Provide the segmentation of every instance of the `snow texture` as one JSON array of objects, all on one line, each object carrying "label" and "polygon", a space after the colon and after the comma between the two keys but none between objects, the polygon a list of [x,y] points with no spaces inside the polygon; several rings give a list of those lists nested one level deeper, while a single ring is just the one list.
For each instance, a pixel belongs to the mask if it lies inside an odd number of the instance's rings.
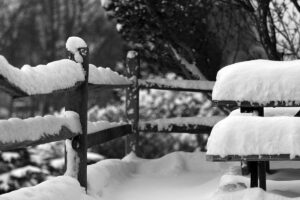
[{"label": "snow texture", "polygon": [[109,6],[112,4],[112,0],[101,0],[101,6],[106,9],[110,7]]},{"label": "snow texture", "polygon": [[82,63],[83,61],[83,59],[81,55],[80,54],[79,49],[82,48],[86,48],[87,46],[87,45],[84,40],[79,37],[73,36],[67,39],[66,45],[66,49],[73,54],[74,54],[74,58],[77,63]]},{"label": "snow texture", "polygon": [[298,87],[300,83],[300,77],[299,79],[300,70],[299,66],[300,64],[300,60],[290,61],[280,61],[258,60],[252,60],[233,64],[223,68],[218,73],[216,83],[214,87],[212,96],[213,100],[222,101],[237,101],[239,102],[244,101],[255,102],[263,105],[273,101],[281,101],[289,104],[293,101],[296,103],[300,103],[300,91]]},{"label": "snow texture", "polygon": [[211,117],[182,117],[170,118],[158,119],[150,121],[143,122],[139,122],[139,127],[141,130],[145,130],[147,124],[151,124],[152,127],[158,127],[158,131],[173,129],[172,128],[173,125],[185,127],[184,126],[194,125],[196,126],[200,125],[205,126],[212,127],[218,122],[224,118],[224,117],[217,116],[213,116]]},{"label": "snow texture", "polygon": [[135,58],[138,54],[136,51],[128,51],[127,56],[127,58],[131,59]]},{"label": "snow texture", "polygon": [[8,143],[28,141],[34,141],[47,136],[48,135],[57,135],[63,126],[67,127],[67,128],[74,133],[81,133],[81,128],[78,114],[72,111],[66,111],[60,116],[55,116],[47,115],[43,117],[39,116],[23,120],[18,118],[11,118],[7,120],[0,120],[0,139],[1,143]]},{"label": "snow texture", "polygon": [[[265,107],[264,110],[264,116],[268,117],[283,116],[288,116],[292,117],[296,115],[300,110],[300,108],[298,107],[279,107],[273,108],[269,107]],[[236,109],[231,112],[229,116],[251,116],[254,114],[250,113],[242,113],[241,114],[240,109]]]},{"label": "snow texture", "polygon": [[102,121],[98,121],[96,122],[88,122],[88,132],[89,134],[98,132],[99,131],[105,130],[106,129],[113,128],[119,126],[127,124],[123,122],[114,122]]},{"label": "snow texture", "polygon": [[65,173],[65,175],[72,177],[77,179],[77,175],[78,175],[80,159],[77,152],[73,149],[72,144],[72,140],[68,139],[66,140],[65,141],[66,155],[67,161],[67,165]]},{"label": "snow texture", "polygon": [[155,79],[139,80],[139,85],[144,86],[149,86],[162,85],[168,88],[179,88],[186,89],[205,90],[212,90],[214,83],[213,81],[209,81],[193,80],[175,80],[161,79],[157,78]]},{"label": "snow texture", "polygon": [[279,117],[266,117],[244,116],[232,116],[226,118],[215,125],[208,140],[207,147],[207,155],[218,155],[222,157],[229,155],[239,155],[243,156],[248,155],[268,155],[289,154],[291,159],[300,155],[300,118],[283,116]]},{"label": "snow texture", "polygon": [[67,59],[60,60],[51,62],[46,65],[39,65],[35,67],[32,67],[28,65],[24,65],[21,69],[19,69],[9,64],[7,60],[2,56],[0,54],[0,74],[10,82],[10,84],[14,85],[29,95],[38,94],[42,94],[51,93],[52,91],[69,88],[74,86],[78,82],[84,81],[84,72],[82,66],[79,64]]},{"label": "snow texture", "polygon": [[98,67],[98,69],[95,65],[91,64],[89,66],[89,83],[97,85],[129,85],[133,83],[127,78],[113,71],[109,68]]},{"label": "snow texture", "polygon": [[223,171],[227,170],[228,166],[233,165],[233,163],[213,163],[205,162],[205,154],[198,152],[193,153],[178,152],[167,155],[161,158],[152,160],[138,158],[132,153],[121,160],[117,159],[112,159],[101,161],[95,164],[88,166],[88,195],[96,199],[107,200],[111,199],[120,200],[138,199],[147,200],[153,199],[176,200],[182,199],[193,200],[199,200],[209,199],[217,187],[218,181]]},{"label": "snow texture", "polygon": [[77,180],[67,176],[60,176],[55,178],[54,178],[44,182],[36,186],[32,187],[28,187],[11,192],[0,196],[0,199],[7,200],[54,200],[52,199],[61,200],[82,200],[84,196],[81,188],[78,181]]}]

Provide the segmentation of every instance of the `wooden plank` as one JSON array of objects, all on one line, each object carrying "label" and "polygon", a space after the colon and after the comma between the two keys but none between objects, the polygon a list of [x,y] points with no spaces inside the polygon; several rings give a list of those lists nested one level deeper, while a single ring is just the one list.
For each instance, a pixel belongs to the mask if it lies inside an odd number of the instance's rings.
[{"label": "wooden plank", "polygon": [[259,161],[258,164],[258,173],[259,183],[259,187],[263,189],[264,190],[266,190],[266,162],[264,161]]},{"label": "wooden plank", "polygon": [[81,133],[74,133],[70,131],[67,127],[63,126],[62,125],[61,131],[60,129],[59,133],[51,135],[46,134],[45,133],[43,137],[38,140],[33,141],[31,140],[27,140],[20,142],[16,142],[6,143],[0,142],[0,151],[4,151],[16,149],[20,148],[24,148],[30,146],[38,145],[52,142],[57,141],[68,139],[80,134]]},{"label": "wooden plank", "polygon": [[222,157],[218,155],[206,155],[206,160],[209,161],[218,162],[237,161],[300,161],[300,156],[295,156],[295,157],[291,159],[289,154],[281,154],[279,155],[249,155],[245,156],[235,155],[230,155],[223,157]]},{"label": "wooden plank", "polygon": [[183,126],[175,124],[171,124],[166,128],[160,128],[158,124],[153,125],[152,123],[143,123],[143,126],[139,126],[139,130],[145,132],[153,132],[172,133],[183,133],[202,134],[207,134],[211,132],[212,128],[211,126],[206,126],[202,125],[194,124],[183,125]]},{"label": "wooden plank", "polygon": [[126,91],[126,116],[129,123],[132,124],[132,132],[133,134],[127,137],[126,142],[126,147],[125,152],[127,155],[130,151],[134,151],[137,155],[139,155],[139,151],[138,147],[139,143],[139,131],[138,127],[139,117],[139,88],[138,81],[140,73],[140,65],[139,56],[137,52],[135,51],[129,51],[127,55],[126,65],[127,75],[133,82],[133,83]]},{"label": "wooden plank", "polygon": [[[87,46],[83,48],[79,48],[78,50],[83,59],[82,66],[85,72],[85,81],[79,86],[68,94],[68,103],[66,106],[66,110],[70,110],[79,113],[80,122],[82,130],[82,134],[72,138],[72,148],[76,153],[72,159],[72,153],[70,156],[70,159],[79,161],[74,169],[78,169],[77,173],[75,178],[77,178],[81,186],[87,189],[87,114],[88,92],[88,88],[89,66],[89,50]],[[74,56],[71,52],[69,58],[75,61]],[[67,154],[65,158],[69,158]],[[66,164],[68,164],[68,160],[67,162]]]},{"label": "wooden plank", "polygon": [[[215,82],[211,81],[207,81],[185,80],[170,80],[164,79],[158,80],[152,79],[154,80],[149,79],[151,80],[139,80],[139,87],[143,89],[150,89],[169,90],[179,91],[194,92],[212,92]],[[185,83],[182,85],[178,84],[180,83]],[[198,84],[197,88],[193,85],[197,85]],[[203,87],[200,87],[202,83]]]},{"label": "wooden plank", "polygon": [[103,130],[93,133],[89,133],[87,136],[87,147],[89,148],[96,145],[102,144],[104,143],[112,140],[118,138],[131,134],[132,134],[132,128],[130,124],[125,124],[127,125],[121,125],[116,127]]},{"label": "wooden plank", "polygon": [[230,100],[219,101],[213,100],[213,104],[216,106],[236,107],[299,107],[300,105],[300,103],[298,103],[295,101],[291,101],[287,102],[283,101],[272,101],[268,103],[264,104],[259,103],[255,102],[243,101],[242,102],[238,101],[228,101]]},{"label": "wooden plank", "polygon": [[129,84],[125,85],[126,84],[118,85],[102,85],[90,84],[90,83],[88,84],[89,90],[90,91],[91,91],[95,92],[99,90],[108,89],[124,89],[128,88],[133,84]]}]

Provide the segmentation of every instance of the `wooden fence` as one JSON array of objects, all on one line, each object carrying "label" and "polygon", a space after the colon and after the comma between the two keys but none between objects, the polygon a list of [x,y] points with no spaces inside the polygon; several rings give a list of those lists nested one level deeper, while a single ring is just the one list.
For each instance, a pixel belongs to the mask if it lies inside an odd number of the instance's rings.
[{"label": "wooden fence", "polygon": [[[215,82],[203,81],[190,81],[186,80],[177,82],[173,81],[163,80],[159,81],[155,80],[141,80],[139,76],[140,65],[138,52],[132,51],[128,52],[126,64],[127,76],[131,80],[130,84],[121,84],[117,85],[109,84],[93,84],[89,83],[89,51],[88,47],[78,49],[83,59],[82,66],[85,72],[85,76],[84,81],[76,83],[73,87],[59,90],[50,93],[63,93],[67,94],[69,100],[66,106],[66,110],[78,113],[82,130],[81,134],[72,132],[66,127],[61,127],[59,133],[52,135],[45,135],[37,140],[33,140],[6,142],[0,142],[0,151],[10,150],[62,140],[69,140],[71,146],[75,153],[70,153],[67,149],[66,154],[66,164],[68,169],[70,164],[75,164],[74,169],[74,177],[78,179],[82,187],[87,188],[87,149],[95,145],[98,145],[120,137],[127,136],[126,143],[126,154],[133,150],[139,155],[139,132],[180,132],[198,134],[209,133],[214,124],[222,118],[199,118],[199,122],[195,122],[193,118],[191,122],[184,125],[179,125],[170,120],[169,124],[169,128],[165,129],[158,128],[152,121],[144,122],[139,122],[139,91],[142,89],[156,89],[182,91],[203,92],[211,92]],[[103,88],[126,88],[126,111],[128,123],[98,131],[88,134],[87,107],[89,89],[100,89]],[[11,82],[4,76],[0,74],[0,89],[8,93],[14,98],[33,96],[28,94]],[[69,57],[75,62],[74,57],[71,52]],[[37,95],[49,95],[47,94],[34,94]],[[210,122],[200,123],[207,120]],[[73,162],[74,160],[80,162]]]}]

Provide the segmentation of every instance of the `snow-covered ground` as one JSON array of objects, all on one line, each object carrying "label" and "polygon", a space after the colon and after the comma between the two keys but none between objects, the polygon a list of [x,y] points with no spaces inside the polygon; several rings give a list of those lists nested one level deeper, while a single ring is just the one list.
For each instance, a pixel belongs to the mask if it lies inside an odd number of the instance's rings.
[{"label": "snow-covered ground", "polygon": [[22,189],[0,196],[0,199],[11,200],[49,200],[51,199],[60,200],[154,200],[225,200],[239,199],[250,200],[275,200],[273,199],[283,200],[290,199],[287,197],[300,197],[299,186],[300,188],[300,170],[291,168],[299,167],[300,162],[271,162],[271,168],[273,169],[290,166],[290,169],[281,170],[268,177],[267,185],[268,193],[258,188],[249,188],[249,178],[240,175],[240,163],[236,162],[228,163],[214,163],[205,161],[205,153],[196,152],[192,153],[179,152],[175,152],[158,159],[153,159],[149,160],[138,158],[133,154],[130,154],[123,159],[108,159],[89,166],[88,169],[88,192],[86,195],[75,179],[65,176],[56,177],[34,187],[26,188]]}]

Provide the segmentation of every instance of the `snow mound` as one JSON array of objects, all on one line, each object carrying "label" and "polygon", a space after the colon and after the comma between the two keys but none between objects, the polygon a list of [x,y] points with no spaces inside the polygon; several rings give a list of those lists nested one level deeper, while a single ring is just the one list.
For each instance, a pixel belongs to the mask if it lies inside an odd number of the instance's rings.
[{"label": "snow mound", "polygon": [[[155,199],[153,195],[157,192],[160,193],[165,190],[160,188],[166,187],[165,191],[170,197],[161,199],[174,199],[174,195],[170,191],[173,186],[174,192],[179,190],[186,194],[187,194],[186,190],[198,191],[204,195],[204,191],[199,190],[199,186],[214,178],[219,177],[221,173],[227,170],[233,163],[210,163],[205,161],[205,154],[198,152],[193,153],[179,152],[175,152],[158,159],[146,159],[138,158],[133,152],[121,160],[115,159],[104,160],[92,165],[88,166],[88,194],[96,199],[144,199]],[[213,181],[215,187],[208,189],[209,196],[216,190],[218,178]],[[183,199],[193,199],[199,195],[195,195],[193,198],[187,197]],[[182,199],[182,197],[178,197],[177,199]],[[159,191],[152,192],[157,189]]]},{"label": "snow mound", "polygon": [[23,120],[18,118],[11,118],[7,120],[0,120],[0,139],[1,143],[19,142],[26,141],[32,141],[37,140],[48,135],[52,135],[59,134],[59,132],[63,126],[67,127],[71,131],[74,133],[81,133],[81,128],[78,114],[72,111],[66,111],[60,116],[55,116],[47,115],[43,117],[39,116]]},{"label": "snow mound", "polygon": [[296,117],[266,117],[244,116],[232,116],[226,118],[215,125],[208,140],[207,147],[207,155],[219,155],[223,157],[227,155],[268,155],[289,154],[291,159],[300,155],[300,118]]},{"label": "snow mound", "polygon": [[89,83],[97,85],[130,85],[131,83],[131,81],[127,78],[113,71],[109,68],[98,67],[98,69],[95,65],[91,64],[89,66]]},{"label": "snow mound", "polygon": [[86,48],[87,46],[87,45],[83,39],[79,37],[73,36],[67,39],[66,45],[66,49],[70,52],[74,54],[74,58],[76,62],[81,63],[83,62],[83,59],[79,52],[79,49],[82,48]]},{"label": "snow mound", "polygon": [[297,88],[300,83],[300,76],[299,78],[300,70],[299,66],[300,64],[300,60],[290,61],[280,61],[258,60],[251,60],[253,61],[248,61],[236,63],[223,68],[218,73],[216,83],[213,90],[212,96],[213,100],[220,101],[244,101],[255,102],[263,105],[273,101],[282,101],[288,103],[292,101],[296,103],[300,103],[300,90]]},{"label": "snow mound", "polygon": [[[284,116],[288,116],[292,117],[296,115],[300,110],[300,108],[298,107],[279,107],[273,108],[269,107],[265,107],[264,110],[264,116],[267,117]],[[241,114],[240,109],[236,109],[232,111],[229,116],[251,116],[254,114],[250,113],[242,113]]]},{"label": "snow mound", "polygon": [[78,181],[77,180],[67,176],[61,176],[54,178],[44,182],[36,186],[32,187],[23,188],[0,196],[0,199],[7,200],[51,200],[55,199],[60,200],[60,199],[69,200],[82,200],[83,198],[83,193]]},{"label": "snow mound", "polygon": [[10,82],[10,84],[14,85],[29,95],[38,94],[42,94],[51,93],[52,91],[69,88],[75,85],[77,82],[84,81],[84,74],[82,66],[78,64],[73,61],[66,59],[51,62],[45,65],[39,65],[35,67],[32,67],[28,65],[24,65],[21,69],[19,69],[9,64],[7,60],[0,54],[0,75],[1,75]]}]

